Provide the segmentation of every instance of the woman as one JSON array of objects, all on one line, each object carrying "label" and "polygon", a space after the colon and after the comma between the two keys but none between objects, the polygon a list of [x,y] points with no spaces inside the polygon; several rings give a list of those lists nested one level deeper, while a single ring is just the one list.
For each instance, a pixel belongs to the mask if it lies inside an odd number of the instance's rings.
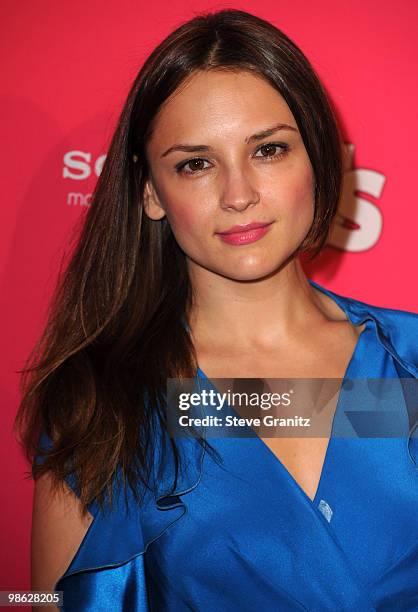
[{"label": "woman", "polygon": [[[206,386],[212,378],[356,379],[413,379],[418,375],[417,314],[378,307],[335,294],[305,277],[299,256],[316,256],[325,244],[339,198],[342,174],[340,135],[330,105],[314,71],[299,49],[276,27],[243,11],[227,10],[193,19],[176,30],[151,53],[129,93],[73,257],[58,289],[45,334],[27,370],[18,420],[36,479],[32,544],[33,588],[63,590],[65,610],[254,610],[418,610],[418,480],[412,436],[394,438],[278,437],[170,437],[165,404],[168,378],[193,379]],[[343,393],[325,414],[328,433],[343,414]],[[414,418],[412,404],[402,392],[397,406],[401,417]]]}]

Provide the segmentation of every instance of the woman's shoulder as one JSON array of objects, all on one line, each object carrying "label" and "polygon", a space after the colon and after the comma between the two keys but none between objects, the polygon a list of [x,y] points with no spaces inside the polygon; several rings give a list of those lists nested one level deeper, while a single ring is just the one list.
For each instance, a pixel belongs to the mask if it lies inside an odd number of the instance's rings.
[{"label": "woman's shoulder", "polygon": [[408,309],[397,308],[376,304],[368,301],[364,301],[354,297],[340,296],[343,299],[352,307],[356,309],[359,312],[369,312],[379,318],[386,320],[388,322],[411,322],[412,325],[418,325],[418,313]]},{"label": "woman's shoulder", "polygon": [[411,343],[415,346],[416,342],[416,334],[418,334],[418,313],[411,310],[379,305],[352,297],[340,296],[346,303],[348,308],[355,317],[365,319],[370,318],[376,321],[381,329],[383,336],[389,336],[405,340],[415,341]]},{"label": "woman's shoulder", "polygon": [[418,313],[406,309],[396,308],[380,305],[354,297],[332,291],[311,280],[311,284],[334,300],[345,313],[350,322],[357,326],[368,320],[373,322],[378,338],[381,343],[409,373],[418,378]]},{"label": "woman's shoulder", "polygon": [[[100,507],[95,501],[89,508],[93,519],[77,551],[65,573],[59,579],[54,588],[65,592],[66,605],[65,610],[85,610],[92,590],[100,588],[107,592],[112,588],[117,592],[126,587],[128,592],[128,572],[137,573],[140,584],[145,585],[143,556],[150,544],[162,536],[168,528],[184,516],[187,510],[182,497],[190,492],[199,484],[202,473],[204,450],[193,438],[176,439],[179,452],[184,466],[177,479],[177,487],[172,491],[175,461],[171,452],[167,453],[163,472],[158,468],[159,479],[153,485],[145,489],[140,504],[130,486],[123,487],[119,474],[114,478],[112,506]],[[49,436],[43,431],[40,437],[40,446],[47,450],[51,448],[52,442]],[[65,480],[75,494],[79,494],[73,474]],[[155,450],[157,454],[162,451],[157,445]],[[147,609],[145,602],[138,609]],[[42,457],[37,456],[36,461],[43,461]],[[160,458],[156,456],[156,467]]]},{"label": "woman's shoulder", "polygon": [[365,301],[354,296],[339,292],[333,291],[319,284],[315,281],[309,280],[310,284],[324,293],[332,297],[343,310],[349,311],[355,319],[368,314],[381,318],[396,321],[411,321],[412,324],[418,325],[418,313],[408,309],[395,308],[386,306],[369,301]]},{"label": "woman's shoulder", "polygon": [[411,310],[378,305],[353,298],[346,298],[349,302],[351,308],[359,317],[369,317],[376,321],[382,333],[383,337],[390,337],[395,343],[404,342],[411,345],[411,350],[417,347],[418,326],[418,313]]},{"label": "woman's shoulder", "polygon": [[410,310],[383,306],[374,304],[353,298],[345,298],[350,309],[357,317],[363,320],[372,320],[375,325],[379,340],[383,345],[402,366],[413,376],[418,377],[418,314]]}]

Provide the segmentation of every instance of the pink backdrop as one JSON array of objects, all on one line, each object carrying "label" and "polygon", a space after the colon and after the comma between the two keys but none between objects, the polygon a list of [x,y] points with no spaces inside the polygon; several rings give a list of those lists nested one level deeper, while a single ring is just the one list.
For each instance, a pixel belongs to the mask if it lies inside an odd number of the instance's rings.
[{"label": "pink backdrop", "polygon": [[418,311],[418,287],[415,282],[418,209],[415,189],[418,170],[418,126],[415,118],[418,101],[417,63],[418,41],[416,34],[418,7],[416,0],[353,0],[349,2],[294,0],[290,3],[265,0],[217,4],[196,0],[171,0],[168,4],[109,0],[72,0],[71,4],[52,0],[1,0],[0,11],[3,88],[1,122],[3,171],[0,240],[2,351],[1,359],[2,441],[2,561],[0,565],[0,589],[29,589],[29,554],[32,483],[23,476],[28,468],[10,432],[18,401],[18,377],[17,373],[41,329],[62,250],[71,228],[87,205],[121,106],[139,66],[152,47],[174,27],[200,10],[232,7],[247,10],[273,22],[299,45],[318,71],[338,108],[348,151],[343,202],[328,246],[315,264],[306,269],[309,276],[333,290],[375,304]]}]

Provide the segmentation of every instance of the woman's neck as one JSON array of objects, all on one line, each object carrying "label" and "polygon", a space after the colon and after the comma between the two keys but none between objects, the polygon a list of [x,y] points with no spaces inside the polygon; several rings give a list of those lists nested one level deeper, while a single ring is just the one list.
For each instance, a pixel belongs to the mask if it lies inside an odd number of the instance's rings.
[{"label": "woman's neck", "polygon": [[238,343],[242,347],[266,347],[275,346],[278,342],[307,333],[314,326],[319,325],[327,320],[343,320],[345,316],[336,304],[311,286],[302,268],[298,258],[294,258],[280,270],[266,278],[253,281],[237,281],[223,277],[193,264],[189,269],[195,299],[189,318],[189,324],[194,342],[201,344],[221,344]]}]

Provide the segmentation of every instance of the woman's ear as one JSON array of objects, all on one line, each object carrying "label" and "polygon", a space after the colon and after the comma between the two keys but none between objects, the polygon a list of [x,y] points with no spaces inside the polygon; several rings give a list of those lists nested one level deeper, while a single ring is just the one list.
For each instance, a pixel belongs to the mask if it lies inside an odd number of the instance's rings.
[{"label": "woman's ear", "polygon": [[159,198],[153,185],[151,179],[148,179],[145,185],[143,198],[144,206],[144,210],[148,217],[153,220],[158,220],[162,219],[166,215],[165,211],[160,202]]}]

